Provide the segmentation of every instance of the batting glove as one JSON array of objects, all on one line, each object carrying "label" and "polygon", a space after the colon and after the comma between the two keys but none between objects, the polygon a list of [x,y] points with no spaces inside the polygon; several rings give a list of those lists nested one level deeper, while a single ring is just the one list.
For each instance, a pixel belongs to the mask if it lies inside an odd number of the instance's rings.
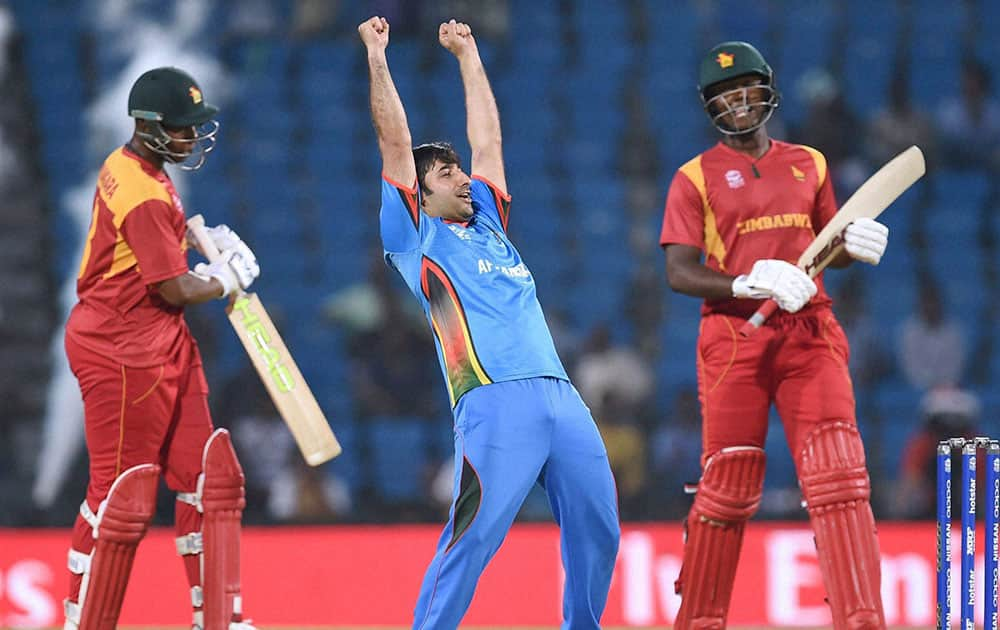
[{"label": "batting glove", "polygon": [[733,296],[739,298],[763,299],[768,298],[774,299],[782,310],[794,313],[801,309],[817,293],[817,287],[811,278],[797,266],[782,260],[772,259],[766,259],[755,262],[750,274],[736,277],[732,284]]},{"label": "batting glove", "polygon": [[219,251],[224,251],[230,249],[234,249],[239,244],[243,242],[237,233],[224,224],[221,224],[216,226],[210,227],[206,230]]},{"label": "batting glove", "polygon": [[[235,248],[242,241],[237,233],[224,224],[217,225],[219,226],[206,227],[205,230],[211,239],[217,250],[222,251]],[[190,230],[188,232],[188,241],[203,256],[207,257],[198,240],[194,238]]]},{"label": "batting glove", "polygon": [[874,265],[878,265],[886,248],[889,230],[887,226],[872,219],[863,217],[855,220],[849,224],[845,231],[845,249],[852,258]]},{"label": "batting glove", "polygon": [[223,292],[220,297],[226,297],[238,289],[246,290],[260,274],[260,268],[255,256],[248,246],[240,240],[235,247],[222,251],[219,260],[211,263],[200,263],[193,268],[195,273],[206,278],[216,278],[223,285]]}]

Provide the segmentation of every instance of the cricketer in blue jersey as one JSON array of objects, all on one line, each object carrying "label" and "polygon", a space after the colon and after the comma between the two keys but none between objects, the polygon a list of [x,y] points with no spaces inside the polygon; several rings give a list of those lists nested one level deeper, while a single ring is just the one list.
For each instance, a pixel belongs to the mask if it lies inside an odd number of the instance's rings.
[{"label": "cricketer in blue jersey", "polygon": [[398,271],[422,305],[432,330],[454,413],[455,449],[453,505],[434,557],[426,572],[415,609],[413,629],[442,630],[457,628],[470,603],[480,575],[501,544],[527,494],[536,482],[544,488],[561,532],[562,560],[566,575],[563,599],[563,629],[597,629],[607,598],[620,537],[615,486],[606,451],[590,412],[569,380],[556,352],[536,295],[533,276],[506,235],[511,200],[506,191],[498,110],[469,26],[453,20],[439,27],[439,42],[457,57],[466,97],[469,141],[472,151],[472,179],[462,170],[458,156],[447,143],[412,146],[405,113],[385,61],[389,24],[375,16],[358,27],[368,53],[372,115],[383,160],[380,226],[386,261]]}]

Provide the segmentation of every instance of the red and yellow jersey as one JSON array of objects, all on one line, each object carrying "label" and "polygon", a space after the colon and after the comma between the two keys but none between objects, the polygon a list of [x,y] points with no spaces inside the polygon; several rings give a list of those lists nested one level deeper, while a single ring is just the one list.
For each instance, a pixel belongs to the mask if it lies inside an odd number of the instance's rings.
[{"label": "red and yellow jersey", "polygon": [[[678,244],[698,247],[704,252],[706,265],[711,269],[735,276],[749,273],[755,261],[762,259],[779,259],[794,263],[838,210],[824,155],[812,148],[773,140],[770,148],[758,161],[720,143],[691,160],[678,170],[669,188],[660,240],[661,245]],[[759,300],[729,298],[724,300],[706,300],[702,313],[718,312],[749,318],[760,304]],[[831,301],[823,287],[821,277],[817,277],[818,291],[810,303],[814,305],[829,305]]]},{"label": "red and yellow jersey", "polygon": [[155,285],[188,272],[186,257],[186,225],[183,207],[167,174],[124,147],[112,152],[101,168],[94,198],[91,222],[84,249],[77,281],[78,304],[74,308],[67,325],[67,334],[84,347],[113,358],[128,366],[139,367],[161,364],[173,355],[178,343],[189,334],[181,309],[164,301]]}]

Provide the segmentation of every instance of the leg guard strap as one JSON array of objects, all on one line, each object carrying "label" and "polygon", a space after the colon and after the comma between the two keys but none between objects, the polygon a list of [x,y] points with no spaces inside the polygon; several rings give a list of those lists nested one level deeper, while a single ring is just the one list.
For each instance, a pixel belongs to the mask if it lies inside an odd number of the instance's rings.
[{"label": "leg guard strap", "polygon": [[202,511],[200,490],[193,493],[181,492],[176,493],[176,500],[193,506],[197,508],[200,513]]},{"label": "leg guard strap", "polygon": [[881,580],[879,547],[874,519],[869,502],[870,486],[862,441],[856,426],[845,421],[822,425],[807,437],[799,457],[800,483],[815,535],[817,551],[835,628],[856,630],[883,629],[885,625],[880,592]]},{"label": "leg guard strap", "polygon": [[[81,583],[77,598],[81,602],[85,599],[90,573],[92,555],[69,548],[67,567],[72,574],[81,576]],[[75,630],[79,627],[81,608],[79,604],[67,598],[63,600],[65,619],[64,630]]]},{"label": "leg guard strap", "polygon": [[203,534],[200,532],[192,532],[182,536],[175,538],[175,543],[178,554],[182,556],[189,555],[195,555],[203,553]]},{"label": "leg guard strap", "polygon": [[683,597],[674,628],[681,629],[720,629],[725,627],[746,520],[756,512],[762,495],[766,456],[762,449],[755,447],[734,447],[724,449],[710,458],[705,467],[686,526],[686,539],[681,574],[674,587]]},{"label": "leg guard strap", "polygon": [[68,555],[68,568],[71,573],[78,575],[86,575],[90,573],[91,559],[91,555],[83,553],[74,549],[70,549]]},{"label": "leg guard strap", "polygon": [[63,600],[65,621],[64,624],[64,630],[75,630],[79,627],[81,611],[80,607],[77,603],[67,599]]},{"label": "leg guard strap", "polygon": [[90,525],[92,529],[96,530],[98,523],[98,517],[90,508],[86,500],[84,500],[81,504],[79,512],[86,522]]}]

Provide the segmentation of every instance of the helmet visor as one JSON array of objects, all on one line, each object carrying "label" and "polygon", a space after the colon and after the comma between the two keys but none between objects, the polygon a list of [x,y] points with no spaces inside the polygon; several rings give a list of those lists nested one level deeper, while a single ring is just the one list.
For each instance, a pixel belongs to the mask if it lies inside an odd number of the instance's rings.
[{"label": "helmet visor", "polygon": [[769,119],[778,105],[779,99],[777,91],[770,85],[762,81],[754,84],[737,86],[714,93],[710,86],[703,97],[705,110],[714,126],[725,135],[740,135],[752,132],[764,125]]},{"label": "helmet visor", "polygon": [[[196,170],[204,164],[206,157],[214,148],[219,128],[219,122],[212,119],[197,125],[166,126],[161,123],[154,123],[151,131],[138,133],[147,148],[161,156],[167,161],[176,164],[183,170]],[[176,135],[178,131],[189,130],[191,135]]]}]

